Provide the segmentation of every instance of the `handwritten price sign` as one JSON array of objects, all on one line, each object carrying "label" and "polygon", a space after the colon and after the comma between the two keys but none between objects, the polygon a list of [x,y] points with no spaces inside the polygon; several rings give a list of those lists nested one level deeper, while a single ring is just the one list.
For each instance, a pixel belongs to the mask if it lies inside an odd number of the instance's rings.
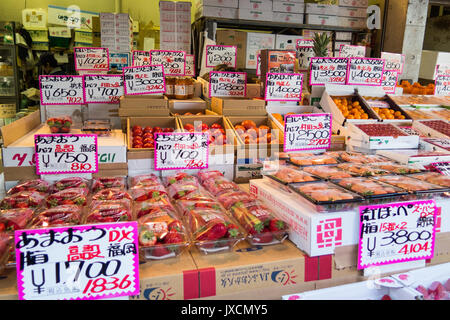
[{"label": "handwritten price sign", "polygon": [[437,77],[441,75],[450,75],[450,64],[438,64],[440,65],[436,65],[435,77]]},{"label": "handwritten price sign", "polygon": [[36,171],[37,175],[46,174],[61,174],[84,173],[94,173],[98,172],[98,152],[97,135],[93,134],[44,134],[34,136],[35,146],[35,151]]},{"label": "handwritten price sign", "polygon": [[395,71],[385,70],[383,73],[382,83],[382,87],[386,94],[394,94],[396,89],[399,74]]},{"label": "handwritten price sign", "polygon": [[185,76],[190,76],[195,77],[195,57],[196,56],[187,54],[186,57],[186,63]]},{"label": "handwritten price sign", "polygon": [[303,79],[303,74],[271,73],[266,74],[265,97],[265,101],[300,101],[302,97],[301,98]]},{"label": "handwritten price sign", "polygon": [[94,71],[109,71],[109,52],[108,48],[99,48],[79,47],[75,47],[74,50],[75,70],[79,71],[83,70]]},{"label": "handwritten price sign", "polygon": [[331,57],[325,57],[323,58],[320,57],[316,58],[311,58],[310,75],[310,85],[340,84],[345,84],[347,76],[348,60],[347,58]]},{"label": "handwritten price sign", "polygon": [[22,300],[87,300],[102,299],[139,294],[139,264],[137,232],[137,222],[122,222],[113,224],[103,224],[16,231],[15,238],[18,298]]},{"label": "handwritten price sign", "polygon": [[434,95],[441,96],[450,96],[450,74],[448,75],[440,75],[435,78],[435,90]]},{"label": "handwritten price sign", "polygon": [[165,80],[165,76],[162,65],[150,65],[148,66],[126,67],[123,69],[124,85],[124,91],[126,95],[154,94],[160,93],[161,94],[166,91]]},{"label": "handwritten price sign", "polygon": [[285,117],[284,138],[284,151],[286,152],[306,150],[329,149],[331,145],[331,137],[332,133],[331,128],[332,114],[298,114],[296,115],[289,115]]},{"label": "handwritten price sign", "polygon": [[428,259],[433,257],[435,236],[435,217],[436,205],[433,199],[421,201],[398,203],[370,206],[360,206],[360,236],[358,252],[358,269],[368,268],[366,267],[423,259]]},{"label": "handwritten price sign", "polygon": [[296,55],[298,60],[299,68],[300,71],[307,71],[310,67],[310,61],[313,56],[314,58],[314,43],[313,39],[297,39],[296,46]]},{"label": "handwritten price sign", "polygon": [[124,93],[123,83],[123,79],[122,75],[84,75],[83,81],[84,83],[84,97],[85,103],[119,103],[119,99]]},{"label": "handwritten price sign", "polygon": [[429,166],[438,172],[444,175],[450,175],[450,163],[448,162],[441,162],[437,163],[431,163]]},{"label": "handwritten price sign", "polygon": [[165,76],[185,76],[186,55],[185,51],[160,50],[150,50],[151,60],[151,65],[163,65]]},{"label": "handwritten price sign", "polygon": [[348,68],[347,73],[347,84],[351,85],[381,86],[384,70],[384,60],[376,58],[349,58]]},{"label": "handwritten price sign", "polygon": [[339,51],[339,57],[347,58],[354,57],[365,57],[366,53],[366,48],[365,46],[345,45],[344,44],[340,46]]},{"label": "handwritten price sign", "polygon": [[146,51],[134,50],[136,51],[132,51],[132,66],[142,66],[151,65],[151,60],[150,51]]},{"label": "handwritten price sign", "polygon": [[402,74],[405,60],[405,56],[404,54],[400,54],[385,52],[381,52],[381,59],[385,59],[385,70],[394,71],[399,73],[397,74]]},{"label": "handwritten price sign", "polygon": [[215,45],[206,45],[206,67],[215,67],[218,65],[224,64],[228,66],[236,68],[237,46]]},{"label": "handwritten price sign", "polygon": [[208,169],[209,141],[209,134],[202,132],[194,132],[192,133],[159,133],[155,134],[155,154],[154,158],[156,170],[191,169]]},{"label": "handwritten price sign", "polygon": [[73,76],[75,75],[68,76],[56,75],[54,76],[46,75],[39,76],[40,92],[40,97],[41,105],[77,105],[84,104],[83,91],[83,76]]},{"label": "handwritten price sign", "polygon": [[233,72],[211,71],[209,79],[209,98],[214,97],[246,97],[246,80],[247,74],[244,72]]}]

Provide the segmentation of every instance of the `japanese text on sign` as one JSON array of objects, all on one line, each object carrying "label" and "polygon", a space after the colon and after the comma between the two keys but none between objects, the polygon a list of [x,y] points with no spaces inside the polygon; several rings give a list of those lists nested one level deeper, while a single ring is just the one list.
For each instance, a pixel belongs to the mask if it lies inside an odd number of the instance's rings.
[{"label": "japanese text on sign", "polygon": [[77,71],[81,70],[85,70],[108,71],[109,69],[109,52],[107,48],[96,48],[78,47],[74,47],[74,53],[75,67]]},{"label": "japanese text on sign", "polygon": [[402,74],[404,65],[405,55],[404,54],[400,54],[385,52],[381,52],[381,59],[385,59],[385,70],[394,71],[398,72],[398,74]]},{"label": "japanese text on sign", "polygon": [[84,104],[83,95],[83,77],[71,75],[64,76],[58,75],[53,76],[49,75],[41,75],[39,77],[41,105],[77,105]]},{"label": "japanese text on sign", "polygon": [[436,205],[433,199],[413,202],[395,203],[371,206],[360,206],[360,230],[358,254],[358,269],[363,269],[367,267],[407,261],[432,258],[434,251],[435,227],[435,215]]},{"label": "japanese text on sign", "polygon": [[382,87],[386,94],[394,94],[396,89],[398,78],[398,72],[394,71],[386,70],[383,73],[382,83]]},{"label": "japanese text on sign", "polygon": [[450,64],[438,64],[440,65],[436,65],[435,77],[437,77],[441,75],[450,75]]},{"label": "japanese text on sign", "polygon": [[309,69],[310,67],[310,61],[313,56],[314,58],[314,43],[313,39],[297,39],[296,46],[296,54],[298,61],[298,66],[300,71],[305,71]]},{"label": "japanese text on sign", "polygon": [[119,103],[119,99],[123,94],[123,77],[120,75],[84,75],[84,97],[85,103]]},{"label": "japanese text on sign", "polygon": [[94,173],[98,172],[98,154],[97,135],[81,134],[44,134],[44,135],[34,135],[35,147],[35,151],[36,171],[37,175],[45,174],[82,173]]},{"label": "japanese text on sign", "polygon": [[348,59],[346,58],[319,57],[317,58],[311,58],[310,75],[310,85],[340,84],[345,84],[346,82],[348,63]]},{"label": "japanese text on sign", "polygon": [[450,163],[448,162],[439,162],[437,163],[433,163],[429,165],[432,168],[440,173],[444,175],[450,175]]},{"label": "japanese text on sign", "polygon": [[137,222],[123,222],[114,224],[87,225],[59,228],[53,228],[22,231],[18,230],[15,235],[18,298],[22,300],[99,299],[139,294],[139,266],[137,232]]},{"label": "japanese text on sign", "polygon": [[134,50],[136,51],[132,51],[132,66],[142,66],[151,65],[151,62],[150,51],[142,51]]},{"label": "japanese text on sign", "polygon": [[155,136],[155,149],[154,164],[156,170],[189,169],[208,169],[209,141],[209,134],[205,132],[194,132],[192,133],[157,133]]},{"label": "japanese text on sign", "polygon": [[185,73],[186,55],[185,51],[158,50],[157,50],[150,50],[151,62],[152,65],[162,65],[164,69],[164,74],[167,76],[183,76]]},{"label": "japanese text on sign", "polygon": [[352,85],[381,86],[384,69],[384,60],[375,58],[349,58],[347,76],[347,84]]},{"label": "japanese text on sign", "polygon": [[123,69],[124,83],[124,94],[129,95],[150,94],[163,93],[166,91],[165,80],[165,76],[162,65],[151,65],[147,66],[127,67]]},{"label": "japanese text on sign", "polygon": [[285,117],[284,138],[284,152],[307,150],[327,149],[330,148],[332,131],[331,130],[332,117],[331,114],[299,114],[295,115],[289,115]]},{"label": "japanese text on sign", "polygon": [[269,73],[266,75],[265,96],[265,101],[300,101],[302,97],[302,92],[303,74],[273,73]]},{"label": "japanese text on sign", "polygon": [[195,77],[195,57],[196,56],[187,54],[186,57],[186,63],[185,76],[190,76]]},{"label": "japanese text on sign", "polygon": [[214,97],[246,97],[246,76],[247,76],[245,72],[231,72],[211,71],[209,79],[209,98]]},{"label": "japanese text on sign", "polygon": [[237,48],[236,46],[214,45],[206,45],[206,67],[215,67],[224,64],[231,67],[236,67]]},{"label": "japanese text on sign", "polygon": [[435,90],[434,94],[437,96],[450,96],[450,75],[440,75],[436,77],[435,82]]},{"label": "japanese text on sign", "polygon": [[365,46],[345,45],[344,44],[340,46],[339,51],[339,57],[347,58],[354,57],[365,57],[366,53],[366,48]]}]

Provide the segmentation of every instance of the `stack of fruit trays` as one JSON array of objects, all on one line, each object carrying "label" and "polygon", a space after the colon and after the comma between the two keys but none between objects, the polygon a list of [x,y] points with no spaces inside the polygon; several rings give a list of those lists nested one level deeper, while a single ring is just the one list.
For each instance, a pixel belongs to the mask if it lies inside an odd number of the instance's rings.
[{"label": "stack of fruit trays", "polygon": [[141,256],[144,260],[164,259],[177,256],[188,247],[190,243],[187,231],[177,211],[170,201],[168,193],[166,189],[162,184],[161,180],[154,174],[135,176],[130,179],[130,191],[134,204],[134,211],[136,215],[138,223],[139,241]]},{"label": "stack of fruit trays", "polygon": [[201,186],[197,177],[184,173],[180,172],[164,178],[164,182],[170,197],[174,202],[187,226],[192,237],[192,241],[199,250],[205,254],[231,250],[236,244],[245,239],[244,233],[241,227],[228,216],[225,210],[218,201]]}]

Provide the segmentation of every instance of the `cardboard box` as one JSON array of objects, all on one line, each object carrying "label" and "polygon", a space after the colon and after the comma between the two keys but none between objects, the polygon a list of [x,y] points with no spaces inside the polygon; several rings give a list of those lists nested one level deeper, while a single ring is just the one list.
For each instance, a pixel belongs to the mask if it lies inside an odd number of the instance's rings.
[{"label": "cardboard box", "polygon": [[87,105],[88,112],[87,119],[92,120],[98,120],[109,119],[111,123],[113,129],[121,129],[121,119],[118,114],[119,108],[119,104],[91,103]]},{"label": "cardboard box", "polygon": [[337,15],[339,8],[339,6],[335,5],[319,4],[315,3],[306,3],[305,6],[305,10],[304,12],[309,15],[309,14],[318,15],[324,15],[333,16]]},{"label": "cardboard box", "polygon": [[421,138],[419,142],[419,149],[420,149],[424,151],[431,151],[429,152],[436,151],[445,152],[449,153],[450,151],[450,140],[448,139],[428,138]]},{"label": "cardboard box", "polygon": [[246,68],[246,63],[247,41],[247,32],[235,30],[222,29],[224,30],[217,30],[216,35],[216,41],[217,45],[233,45],[237,47],[236,68]]},{"label": "cardboard box", "polygon": [[[246,92],[247,94],[245,98],[246,99],[261,98],[262,92],[262,84],[260,83],[247,83],[247,90]],[[202,84],[202,89],[203,99],[205,100],[209,99],[209,82],[205,80],[202,78],[198,78],[199,80]],[[245,99],[243,98],[236,98],[239,99]]]},{"label": "cardboard box", "polygon": [[196,20],[201,18],[202,17],[223,18],[230,19],[238,19],[238,9],[236,8],[221,7],[209,6],[204,5],[197,8],[195,15]]},{"label": "cardboard box", "polygon": [[211,100],[211,110],[216,113],[220,115],[229,116],[254,116],[256,115],[261,116],[266,115],[265,104],[265,100],[255,99],[223,98],[213,97]]},{"label": "cardboard box", "polygon": [[261,50],[266,49],[273,49],[275,46],[275,34],[261,33],[247,33],[246,58],[246,64],[245,68],[250,69],[257,69],[257,55],[260,54]]},{"label": "cardboard box", "polygon": [[206,101],[200,98],[195,97],[192,99],[181,100],[173,99],[169,99],[169,109],[172,114],[174,113],[195,112],[203,112],[206,110],[207,106]]},{"label": "cardboard box", "polygon": [[275,0],[273,1],[272,10],[274,12],[293,13],[300,14],[304,13],[305,6],[304,3],[295,2],[283,1]]},{"label": "cardboard box", "polygon": [[[303,24],[304,22],[304,15],[302,14],[289,13],[279,12],[274,12],[273,15],[273,21],[276,22],[292,23]],[[289,48],[284,48],[285,49],[291,49]],[[279,48],[279,49],[283,49],[283,48]]]},{"label": "cardboard box", "polygon": [[246,20],[267,21],[273,21],[273,13],[271,9],[268,9],[268,11],[264,11],[259,9],[243,9],[239,8],[238,11],[238,19],[242,20]]},{"label": "cardboard box", "polygon": [[266,73],[294,73],[296,69],[297,60],[296,59],[296,50],[279,50],[265,49],[261,50],[260,57],[261,63],[260,67],[261,73],[260,77],[263,85],[262,88],[262,93],[266,92],[265,91]]},{"label": "cardboard box", "polygon": [[221,7],[234,8],[238,8],[239,6],[239,1],[237,0],[197,0],[196,3],[196,7],[203,6],[212,6]]},{"label": "cardboard box", "polygon": [[169,116],[169,100],[164,96],[140,95],[127,96],[123,96],[120,98],[119,115],[121,117],[129,117],[162,116]]},{"label": "cardboard box", "polygon": [[363,7],[364,8],[353,7],[349,7],[339,6],[337,12],[337,16],[342,17],[347,17],[362,18],[366,18],[367,16],[367,8]]},{"label": "cardboard box", "polygon": [[419,78],[430,80],[435,80],[436,74],[436,65],[446,65],[450,64],[450,52],[446,52],[427,50],[422,50],[421,61],[419,73]]},{"label": "cardboard box", "polygon": [[387,157],[402,164],[415,165],[422,168],[432,163],[439,162],[450,162],[450,152],[442,152],[438,151],[430,152],[414,149],[410,149],[408,150],[378,150],[377,154]]},{"label": "cardboard box", "polygon": [[272,9],[272,0],[239,0],[239,9],[248,9],[264,11],[271,11]]},{"label": "cardboard box", "polygon": [[[428,120],[423,120],[424,123],[422,123],[422,120],[414,120],[413,123],[412,127],[416,129],[423,134],[423,135],[427,137],[434,138],[449,139],[450,137],[445,134],[438,131],[424,124]],[[442,121],[446,122],[443,120],[442,120]]]},{"label": "cardboard box", "polygon": [[369,1],[367,0],[339,0],[339,6],[352,7],[357,7],[366,8],[368,7]]},{"label": "cardboard box", "polygon": [[[277,34],[276,37],[275,45],[275,49],[288,50],[296,50],[296,46],[297,42],[298,39],[302,39],[303,37],[299,35],[285,35]],[[303,15],[298,15],[301,16],[301,21],[300,20],[296,21],[298,23],[303,23]],[[274,18],[274,21],[283,21],[285,20],[281,20],[278,18]],[[285,21],[286,22],[295,22],[295,21]],[[290,14],[288,15],[292,15],[294,14]]]},{"label": "cardboard box", "polygon": [[335,39],[337,41],[352,41],[352,33],[350,32],[336,32]]},{"label": "cardboard box", "polygon": [[342,27],[353,28],[367,28],[367,18],[351,17],[337,17],[336,21],[338,25]]},{"label": "cardboard box", "polygon": [[308,14],[305,14],[305,24],[318,25],[334,26],[338,25],[338,20],[337,16],[328,15],[324,15],[312,14],[306,13]]}]

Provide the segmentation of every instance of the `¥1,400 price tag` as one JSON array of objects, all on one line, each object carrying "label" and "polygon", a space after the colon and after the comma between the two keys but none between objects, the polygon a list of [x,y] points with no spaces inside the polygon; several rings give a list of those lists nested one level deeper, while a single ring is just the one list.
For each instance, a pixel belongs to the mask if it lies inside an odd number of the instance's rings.
[{"label": "\u00a51,400 price tag", "polygon": [[434,200],[417,201],[368,206],[362,206],[359,208],[360,216],[360,227],[358,257],[358,269],[363,269],[368,267],[408,261],[432,258],[434,253],[435,231],[435,219],[436,205]]},{"label": "\u00a51,400 price tag", "polygon": [[372,58],[349,58],[348,68],[347,75],[347,85],[357,85],[378,86],[382,86],[382,81],[384,69],[384,59]]},{"label": "\u00a51,400 price tag", "polygon": [[132,52],[132,66],[142,66],[149,65],[151,64],[151,60],[150,51],[147,51],[135,50],[133,51]]},{"label": "\u00a51,400 price tag", "polygon": [[450,96],[450,75],[440,75],[435,78],[435,90],[434,94],[438,96]]},{"label": "\u00a51,400 price tag", "polygon": [[331,57],[318,58],[311,58],[310,69],[310,85],[315,85],[336,84],[345,84],[347,76],[348,60],[347,58]]},{"label": "\u00a51,400 price tag", "polygon": [[246,97],[246,80],[247,74],[244,72],[233,72],[211,71],[209,79],[209,98],[214,97]]},{"label": "\u00a51,400 price tag", "polygon": [[163,65],[164,71],[165,76],[185,76],[186,55],[185,51],[160,50],[159,50],[150,50],[151,60],[151,65]]},{"label": "\u00a51,400 price tag", "polygon": [[23,300],[83,300],[104,299],[139,294],[139,266],[137,222],[121,222],[110,224],[101,224],[26,230],[19,230],[15,232],[15,241],[18,299]]},{"label": "\u00a51,400 price tag", "polygon": [[394,94],[395,92],[398,80],[398,72],[394,71],[386,70],[383,73],[382,83],[382,87],[386,94]]},{"label": "\u00a51,400 price tag", "polygon": [[215,67],[224,64],[228,66],[236,68],[237,46],[215,45],[206,45],[206,67]]},{"label": "\u00a51,400 price tag", "polygon": [[84,104],[83,91],[83,76],[69,75],[39,75],[40,97],[41,105],[77,105]]},{"label": "\u00a51,400 price tag", "polygon": [[119,103],[119,99],[124,93],[123,83],[123,79],[122,75],[83,75],[84,87],[84,99],[85,103]]},{"label": "\u00a51,400 price tag", "polygon": [[155,134],[155,154],[154,158],[156,170],[191,169],[208,169],[209,147],[209,133],[199,132],[188,133],[184,132],[182,133],[159,133]]},{"label": "\u00a51,400 price tag", "polygon": [[75,67],[77,71],[85,70],[92,71],[109,71],[109,52],[108,48],[100,48],[78,47],[74,47],[74,53]]},{"label": "\u00a51,400 price tag", "polygon": [[303,74],[273,73],[269,73],[266,75],[265,96],[265,101],[300,101],[302,97],[301,98],[303,79]]},{"label": "\u00a51,400 price tag", "polygon": [[35,144],[35,153],[36,171],[37,175],[46,174],[65,174],[88,173],[94,173],[98,172],[98,152],[97,135],[93,134],[40,134],[34,136]]},{"label": "\u00a51,400 price tag", "polygon": [[165,93],[166,89],[165,84],[165,76],[162,65],[150,65],[146,66],[127,67],[123,68],[124,86],[124,91],[125,95],[155,94],[161,93],[159,94]]},{"label": "\u00a51,400 price tag", "polygon": [[450,163],[448,162],[440,162],[436,163],[431,163],[429,166],[440,173],[444,175],[450,175]]},{"label": "\u00a51,400 price tag", "polygon": [[331,137],[332,133],[331,128],[332,114],[298,114],[296,115],[289,115],[285,117],[284,138],[284,151],[286,152],[308,150],[329,149],[331,144]]}]

